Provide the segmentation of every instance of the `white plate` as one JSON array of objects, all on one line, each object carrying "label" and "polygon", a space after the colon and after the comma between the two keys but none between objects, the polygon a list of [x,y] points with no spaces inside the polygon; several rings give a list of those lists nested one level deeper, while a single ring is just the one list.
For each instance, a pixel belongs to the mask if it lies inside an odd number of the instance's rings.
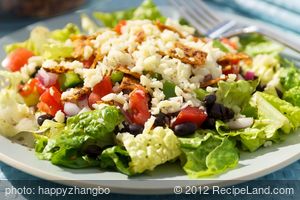
[{"label": "white plate", "polygon": [[[68,169],[52,165],[50,162],[39,160],[35,157],[34,152],[23,146],[13,143],[0,135],[0,160],[20,170],[35,176],[45,179],[69,185],[88,186],[100,185],[104,187],[109,187],[112,192],[138,194],[153,194],[172,193],[174,185],[186,185],[190,184],[187,177],[178,165],[172,164],[161,166],[152,172],[143,175],[130,178],[120,173],[116,172],[101,171],[98,169],[84,169],[76,170]],[[300,159],[300,130],[289,136],[285,142],[271,146],[267,148],[263,148],[253,153],[242,153],[239,164],[236,168],[218,176],[207,179],[201,179],[195,183],[209,185],[215,184],[226,185],[253,179],[263,176],[286,166]],[[69,22],[79,23],[79,17],[78,12],[70,15],[59,17],[37,24],[44,25],[50,28],[58,28],[62,27]],[[5,44],[26,39],[30,31],[37,23],[1,39],[0,44],[1,48]],[[178,14],[167,8],[168,16],[178,17]],[[111,2],[104,1],[100,4],[105,8],[108,8]],[[0,50],[0,59],[2,60],[4,56],[3,50]],[[124,180],[122,181],[107,181],[109,180]]]}]

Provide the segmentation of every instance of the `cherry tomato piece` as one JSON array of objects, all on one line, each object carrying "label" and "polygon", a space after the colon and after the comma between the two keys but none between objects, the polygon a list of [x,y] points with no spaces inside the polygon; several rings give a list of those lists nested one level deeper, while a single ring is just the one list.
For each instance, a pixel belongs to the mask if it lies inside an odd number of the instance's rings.
[{"label": "cherry tomato piece", "polygon": [[198,109],[200,108],[188,106],[180,111],[174,123],[173,122],[174,127],[175,125],[187,122],[191,122],[196,124],[197,126],[201,126],[202,123],[206,120],[207,116],[207,114],[203,111],[205,110]]},{"label": "cherry tomato piece", "polygon": [[147,94],[144,89],[138,88],[137,88],[131,92],[130,95],[129,100],[129,104],[130,112],[133,123],[141,125],[145,125],[144,124],[150,117],[150,113],[148,107],[148,99]]},{"label": "cherry tomato piece", "polygon": [[7,56],[3,62],[3,66],[13,72],[19,71],[24,65],[28,63],[28,59],[33,56],[34,56],[33,52],[28,50],[24,48],[19,48],[13,51]]}]

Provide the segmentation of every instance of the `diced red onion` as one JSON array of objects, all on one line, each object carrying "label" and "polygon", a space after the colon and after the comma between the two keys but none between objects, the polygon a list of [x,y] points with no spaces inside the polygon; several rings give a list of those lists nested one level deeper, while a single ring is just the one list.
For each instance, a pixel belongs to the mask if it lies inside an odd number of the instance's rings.
[{"label": "diced red onion", "polygon": [[43,69],[40,69],[38,72],[37,77],[42,83],[45,87],[47,87],[51,86],[55,84],[58,78],[58,75],[54,73],[47,72]]},{"label": "diced red onion", "polygon": [[249,127],[253,124],[254,120],[254,119],[250,117],[248,118],[240,118],[233,120],[229,121],[227,124],[230,129],[241,129]]},{"label": "diced red onion", "polygon": [[64,105],[64,113],[69,116],[73,116],[79,113],[81,109],[75,104],[74,103],[66,102]]},{"label": "diced red onion", "polygon": [[245,77],[246,80],[254,80],[255,77],[255,73],[251,71],[247,71],[244,77]]}]

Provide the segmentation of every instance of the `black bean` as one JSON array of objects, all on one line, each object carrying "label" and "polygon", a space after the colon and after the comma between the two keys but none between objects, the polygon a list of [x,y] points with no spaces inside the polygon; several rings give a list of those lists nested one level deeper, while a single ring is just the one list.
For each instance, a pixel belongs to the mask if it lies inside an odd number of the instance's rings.
[{"label": "black bean", "polygon": [[225,114],[223,117],[224,120],[229,120],[233,118],[235,113],[234,112],[232,109],[225,107],[225,111],[226,109]]},{"label": "black bean", "polygon": [[204,104],[206,107],[210,107],[215,103],[216,99],[216,95],[215,94],[212,94],[205,96],[204,100]]},{"label": "black bean", "polygon": [[222,113],[223,107],[222,109],[223,105],[216,103],[214,104],[213,105],[209,111],[208,116],[215,119],[222,119],[223,114]]},{"label": "black bean", "polygon": [[128,126],[129,130],[129,133],[135,135],[141,134],[144,128],[142,125],[134,124],[129,124],[129,128]]},{"label": "black bean", "polygon": [[261,85],[259,84],[256,89],[258,91],[263,92],[266,87],[266,85]]},{"label": "black bean", "polygon": [[275,87],[276,92],[278,97],[281,99],[283,96],[283,92],[277,88]]},{"label": "black bean", "polygon": [[100,155],[102,151],[101,147],[97,146],[99,145],[91,144],[84,148],[83,153],[91,157],[96,157]]},{"label": "black bean", "polygon": [[207,82],[213,79],[212,74],[209,74],[205,76],[203,80],[203,82]]},{"label": "black bean", "polygon": [[46,114],[39,116],[37,119],[38,126],[39,124],[41,126],[45,120],[52,120],[53,118],[53,116],[48,114]]},{"label": "black bean", "polygon": [[216,120],[213,118],[207,118],[202,125],[203,128],[211,129],[215,128],[215,124]]},{"label": "black bean", "polygon": [[197,125],[191,122],[187,122],[185,123],[179,124],[174,127],[174,129],[175,135],[180,136],[184,136],[192,134],[197,130]]},{"label": "black bean", "polygon": [[169,124],[170,119],[169,118],[166,114],[162,113],[160,113],[154,116],[157,118],[155,119],[154,126],[163,126],[163,127]]}]

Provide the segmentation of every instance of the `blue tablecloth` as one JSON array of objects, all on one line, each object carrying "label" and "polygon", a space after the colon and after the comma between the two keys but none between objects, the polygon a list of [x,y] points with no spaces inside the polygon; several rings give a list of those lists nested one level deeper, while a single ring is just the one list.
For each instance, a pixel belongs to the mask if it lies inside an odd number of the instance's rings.
[{"label": "blue tablecloth", "polygon": [[[300,2],[296,0],[264,0],[260,1],[256,0],[251,1],[231,0],[213,0],[208,3],[216,7],[227,7],[226,12],[234,12],[249,17],[259,19],[277,25],[282,29],[287,29],[296,33],[299,33],[300,21],[295,19],[300,19],[300,6],[298,6]],[[300,180],[300,161],[298,161],[285,168],[261,178],[258,180]],[[0,21],[0,37],[6,34],[36,21],[35,19],[21,19],[12,18]],[[29,175],[0,162],[0,180],[12,179],[33,180],[40,180],[37,178]],[[145,198],[150,199],[199,199],[199,196],[178,196],[174,195],[154,196],[139,196],[129,195],[113,194],[108,196],[101,196],[102,199],[143,199]],[[83,6],[83,8],[97,8],[97,1],[90,1],[89,3]],[[290,196],[282,197],[273,197],[270,199],[296,199],[292,195]],[[208,196],[201,196],[201,199],[219,199],[222,197]],[[259,199],[259,196],[247,196],[243,199]],[[231,199],[231,196],[225,196],[221,199]],[[291,184],[297,184],[298,188],[300,181],[296,181]],[[255,182],[246,183],[250,185],[255,183]],[[0,14],[0,18],[4,19],[4,17]],[[25,198],[32,198],[29,196],[25,196]],[[276,15],[275,13],[281,13]]]}]

